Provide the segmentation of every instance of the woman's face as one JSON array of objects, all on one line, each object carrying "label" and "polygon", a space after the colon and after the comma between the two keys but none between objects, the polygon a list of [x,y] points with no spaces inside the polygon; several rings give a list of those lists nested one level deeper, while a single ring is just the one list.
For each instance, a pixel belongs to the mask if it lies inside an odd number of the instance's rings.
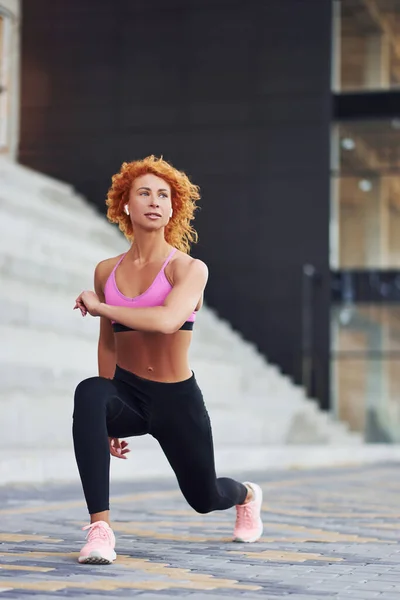
[{"label": "woman's face", "polygon": [[134,180],[130,191],[128,205],[131,220],[132,224],[150,230],[156,230],[166,226],[171,216],[172,201],[171,196],[171,189],[168,183],[161,178],[153,174],[149,173],[138,177]]}]

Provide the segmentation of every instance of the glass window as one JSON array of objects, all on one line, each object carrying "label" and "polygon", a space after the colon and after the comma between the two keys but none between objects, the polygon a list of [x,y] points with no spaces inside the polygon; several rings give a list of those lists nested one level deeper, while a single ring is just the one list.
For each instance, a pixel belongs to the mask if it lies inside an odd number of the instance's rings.
[{"label": "glass window", "polygon": [[7,143],[9,110],[9,96],[8,92],[9,80],[10,40],[11,27],[10,19],[0,12],[0,151],[4,149]]},{"label": "glass window", "polygon": [[379,441],[400,442],[400,309],[398,305],[344,303],[333,307],[331,316],[332,338],[332,397],[336,416],[341,420],[347,422],[353,431],[363,432],[367,441],[375,442]]},{"label": "glass window", "polygon": [[363,90],[379,90],[400,87],[400,0],[334,0],[334,78],[333,87],[336,92],[341,92]]},{"label": "glass window", "polygon": [[400,268],[400,120],[388,121],[351,122],[334,125],[332,154],[331,266],[335,268],[396,269]]}]

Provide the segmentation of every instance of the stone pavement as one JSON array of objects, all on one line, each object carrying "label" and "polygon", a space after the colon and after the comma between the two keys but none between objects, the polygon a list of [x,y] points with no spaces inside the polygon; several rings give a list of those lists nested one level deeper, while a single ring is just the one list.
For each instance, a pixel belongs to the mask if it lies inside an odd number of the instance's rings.
[{"label": "stone pavement", "polygon": [[253,545],[230,543],[235,514],[234,510],[198,516],[185,502],[172,479],[151,482],[115,483],[112,487],[113,526],[117,536],[118,561],[110,566],[78,565],[76,556],[85,537],[80,527],[88,523],[80,486],[62,486],[0,488],[0,599],[34,597],[35,599],[82,598],[95,599],[137,597],[141,600],[160,600],[183,597],[195,600],[243,598],[250,600],[285,597],[295,600],[341,599],[366,600],[373,598],[400,600],[400,491],[399,464],[382,464],[371,466],[263,473],[253,477],[264,489],[263,519],[265,526],[263,540]]}]

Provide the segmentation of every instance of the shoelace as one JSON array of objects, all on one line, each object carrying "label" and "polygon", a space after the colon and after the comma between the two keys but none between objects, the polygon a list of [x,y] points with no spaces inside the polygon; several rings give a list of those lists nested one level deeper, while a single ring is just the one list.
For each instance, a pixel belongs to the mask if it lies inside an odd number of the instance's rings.
[{"label": "shoelace", "polygon": [[248,503],[238,507],[237,516],[237,525],[240,527],[251,527],[253,524],[254,515],[253,512],[253,508],[254,506],[252,501]]},{"label": "shoelace", "polygon": [[100,539],[106,541],[110,541],[110,537],[108,532],[106,528],[102,522],[96,522],[86,526],[82,530],[89,530],[86,537],[89,542],[95,539]]}]

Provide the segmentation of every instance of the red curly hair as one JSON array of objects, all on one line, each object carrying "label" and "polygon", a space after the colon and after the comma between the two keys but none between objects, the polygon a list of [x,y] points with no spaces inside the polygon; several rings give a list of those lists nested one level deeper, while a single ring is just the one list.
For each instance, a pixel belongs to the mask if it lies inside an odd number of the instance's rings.
[{"label": "red curly hair", "polygon": [[122,208],[128,201],[133,181],[139,176],[149,173],[156,175],[166,181],[171,186],[173,215],[165,229],[165,239],[172,246],[184,252],[189,253],[191,243],[196,243],[198,238],[197,233],[190,223],[194,218],[194,213],[197,208],[196,201],[200,199],[199,187],[191,183],[186,174],[177,170],[170,164],[161,158],[151,155],[141,160],[123,163],[119,172],[112,177],[112,184],[108,192],[106,203],[108,207],[107,217],[110,222],[117,224],[128,240],[133,241],[133,231],[131,221]]}]

